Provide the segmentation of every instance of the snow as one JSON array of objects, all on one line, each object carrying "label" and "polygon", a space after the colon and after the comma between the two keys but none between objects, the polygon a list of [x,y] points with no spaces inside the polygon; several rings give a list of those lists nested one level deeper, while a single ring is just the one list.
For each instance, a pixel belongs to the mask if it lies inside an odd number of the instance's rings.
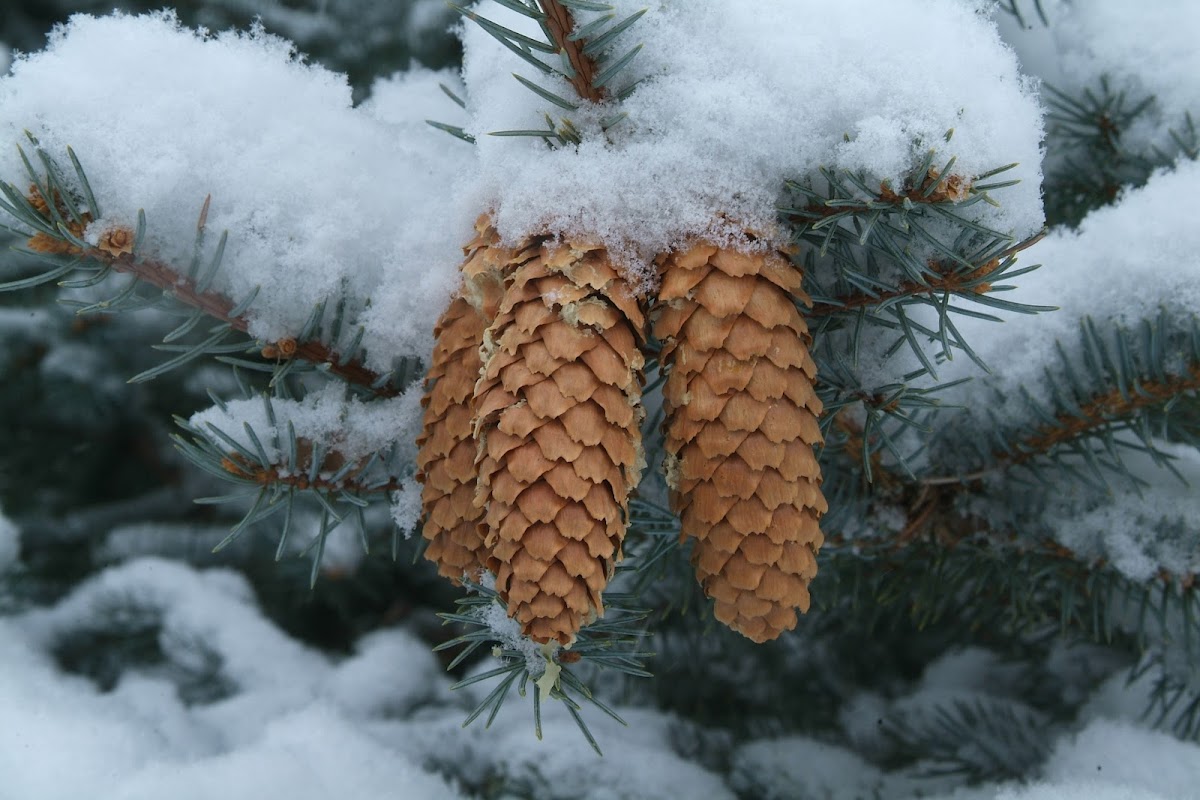
[{"label": "snow", "polygon": [[1200,518],[1200,453],[1196,448],[1162,442],[1157,445],[1184,480],[1165,474],[1163,468],[1147,455],[1136,453],[1125,458],[1125,466],[1146,484],[1137,487],[1127,481],[1115,482],[1105,502],[1088,507],[1069,497],[1061,497],[1048,509],[1047,522],[1060,542],[1088,561],[1103,559],[1128,578],[1140,582],[1150,581],[1163,570],[1180,576],[1200,572],[1200,551],[1196,546],[1195,520]]},{"label": "snow", "polygon": [[[364,799],[407,796],[451,799],[461,796],[438,777],[379,744],[361,729],[361,715],[402,712],[443,693],[445,681],[427,648],[399,630],[379,632],[360,643],[360,653],[338,665],[287,637],[258,613],[245,582],[236,574],[219,570],[199,571],[158,559],[145,559],[109,569],[81,586],[57,605],[0,620],[0,699],[6,723],[0,727],[0,771],[4,797],[51,799],[87,796],[110,800],[159,797],[199,798],[284,796],[315,800],[339,792]],[[113,691],[105,693],[84,678],[63,673],[51,655],[60,644],[91,631],[123,624],[116,608],[157,617],[158,642],[169,665],[194,666],[199,648],[215,654],[221,679],[231,686],[232,695],[206,704],[184,704],[165,670],[128,668]],[[63,754],[70,754],[69,768],[64,768]]]},{"label": "snow", "polygon": [[424,716],[406,724],[380,728],[378,732],[406,749],[424,753],[434,764],[445,765],[470,784],[509,786],[516,797],[544,800],[674,800],[694,797],[709,800],[734,800],[735,795],[717,775],[672,753],[669,741],[676,718],[653,710],[616,707],[629,726],[625,727],[586,704],[581,712],[604,752],[603,758],[594,752],[560,703],[543,703],[542,740],[535,739],[529,699],[512,695],[489,730],[479,720],[464,731],[461,727],[462,712],[448,716]]},{"label": "snow", "polygon": [[780,739],[754,742],[738,749],[733,756],[731,783],[742,795],[765,800],[788,800],[792,798],[827,798],[831,800],[850,800],[877,795],[883,787],[884,777],[880,770],[850,751],[803,737],[790,737]]},{"label": "snow", "polygon": [[1122,145],[1142,153],[1154,146],[1172,150],[1168,128],[1180,129],[1186,113],[1195,116],[1200,110],[1200,55],[1195,46],[1195,32],[1200,29],[1200,7],[1190,0],[1158,0],[1140,5],[1133,14],[1125,0],[1090,0],[1081,3],[1062,0],[1042,0],[1050,25],[1044,27],[1032,12],[1026,14],[1030,27],[1022,32],[1011,20],[1004,24],[1005,37],[1017,49],[1025,69],[1071,95],[1078,95],[1083,88],[1097,89],[1102,76],[1109,78],[1112,90],[1128,92],[1127,108],[1151,94],[1156,101],[1147,119],[1122,135]]},{"label": "snow", "polygon": [[[92,240],[111,225],[133,226],[140,208],[148,215],[147,252],[182,271],[191,260],[197,214],[210,194],[208,258],[217,232],[228,229],[230,238],[215,288],[237,301],[266,286],[249,311],[251,335],[270,342],[298,334],[315,304],[345,293],[351,322],[365,326],[368,364],[385,372],[397,357],[428,352],[432,323],[454,285],[459,251],[477,214],[492,210],[505,237],[552,233],[599,236],[617,249],[644,258],[692,236],[771,232],[783,181],[811,177],[819,166],[859,170],[898,183],[932,149],[939,165],[957,156],[956,172],[969,176],[1018,160],[1023,182],[999,211],[978,203],[989,224],[1022,235],[1039,226],[1040,110],[981,5],[953,0],[903,0],[882,6],[862,0],[833,4],[776,0],[753,7],[726,0],[697,7],[658,2],[630,34],[645,45],[627,79],[645,79],[624,105],[630,117],[606,136],[597,125],[609,107],[582,107],[576,116],[585,141],[549,152],[539,141],[488,136],[491,131],[540,125],[547,103],[510,77],[525,64],[473,25],[465,31],[465,115],[436,86],[455,77],[418,68],[376,83],[372,100],[355,109],[345,77],[303,62],[288,42],[261,31],[214,34],[182,28],[170,11],[147,15],[75,16],[52,34],[46,50],[19,58],[1,83],[0,176],[23,187],[27,179],[15,148],[28,128],[64,164],[68,144],[79,154],[104,215],[87,232]],[[426,117],[461,123],[480,139],[474,149],[424,125]],[[137,86],[136,103],[113,88]],[[510,23],[502,6],[486,11]]]},{"label": "snow", "polygon": [[437,660],[426,644],[400,631],[385,630],[371,633],[359,640],[356,646],[357,654],[341,663],[330,675],[324,687],[324,695],[341,708],[363,718],[389,718],[406,717],[425,705],[450,705],[453,701],[449,688],[450,682],[442,673]]},{"label": "snow", "polygon": [[[342,795],[362,800],[405,797],[453,800],[467,795],[428,770],[438,768],[469,778],[502,777],[539,786],[541,797],[595,800],[666,800],[680,795],[732,800],[719,777],[672,754],[668,741],[673,718],[650,710],[618,709],[631,725],[626,729],[593,709],[583,711],[608,756],[596,756],[559,703],[544,703],[544,741],[535,739],[528,699],[511,698],[492,729],[460,727],[466,712],[427,645],[399,628],[376,631],[357,642],[355,654],[336,663],[287,637],[261,616],[243,579],[225,570],[199,570],[159,559],[142,559],[107,569],[55,605],[0,619],[0,703],[6,723],[0,727],[0,797],[51,799],[87,796],[105,800],[162,797],[292,797],[303,800]],[[63,672],[52,656],[61,644],[95,631],[119,629],[135,612],[152,615],[167,665],[195,665],[197,649],[216,654],[217,678],[228,686],[227,694],[209,702],[185,702],[170,669],[128,665],[113,690],[104,693],[88,679]],[[70,769],[63,769],[63,753],[70,753]]]},{"label": "snow", "polygon": [[[1087,316],[1102,324],[1112,321],[1131,329],[1144,320],[1154,320],[1162,310],[1175,325],[1184,324],[1200,305],[1200,261],[1194,256],[1200,249],[1200,227],[1193,224],[1193,214],[1183,201],[1200,177],[1200,162],[1184,160],[1174,170],[1160,170],[1143,188],[1126,190],[1114,204],[1092,211],[1076,229],[1057,229],[1020,256],[1020,264],[1042,264],[1041,268],[1020,277],[1017,289],[996,296],[1019,303],[1058,306],[1058,311],[1031,316],[997,313],[1007,321],[1001,324],[965,319],[955,323],[993,373],[979,390],[992,388],[1009,397],[1022,385],[1029,389],[1034,397],[1048,403],[1050,396],[1043,380],[1043,368],[1057,363],[1056,340],[1070,352],[1078,352],[1080,323]],[[938,371],[941,379],[979,373],[969,360],[960,356]]]},{"label": "snow", "polygon": [[1144,789],[1124,786],[1105,785],[1096,781],[1080,780],[1065,784],[1040,784],[1028,787],[1009,787],[997,790],[989,789],[967,790],[947,796],[941,800],[1187,800],[1190,796],[1167,797]]},{"label": "snow", "polygon": [[429,348],[431,326],[454,285],[458,250],[479,210],[456,205],[451,186],[460,158],[444,141],[426,134],[423,118],[381,120],[353,106],[345,77],[302,62],[289,43],[263,32],[211,34],[183,29],[170,11],[142,16],[75,17],[54,31],[45,50],[19,58],[0,84],[0,104],[6,109],[0,131],[0,176],[23,187],[28,183],[15,146],[28,143],[23,130],[32,130],[48,153],[68,167],[65,147],[72,146],[84,165],[103,214],[91,230],[114,225],[134,226],[139,208],[147,212],[147,251],[184,272],[190,262],[197,218],[206,196],[211,195],[207,260],[222,229],[231,233],[215,288],[239,301],[257,286],[265,287],[250,312],[252,336],[273,341],[298,333],[317,302],[346,293],[351,299],[349,315],[357,319],[368,298],[391,311],[387,319],[374,319],[364,339],[372,364],[386,372],[396,356],[424,354]]},{"label": "snow", "polygon": [[1090,724],[1076,735],[1059,742],[1043,769],[1047,779],[1054,781],[1072,780],[1089,773],[1115,784],[1155,792],[1165,798],[1200,798],[1200,746],[1180,741],[1163,733],[1148,731],[1125,722],[1099,720]]},{"label": "snow", "polygon": [[[960,353],[953,361],[939,366],[938,377],[942,382],[968,376],[976,379],[940,396],[944,402],[975,409],[991,409],[1003,423],[1018,425],[1028,419],[1024,391],[1045,408],[1057,408],[1046,374],[1061,375],[1060,344],[1078,373],[1104,393],[1111,387],[1085,377],[1081,326],[1086,318],[1093,319],[1106,342],[1111,342],[1114,324],[1132,333],[1136,343],[1141,322],[1164,320],[1171,331],[1187,331],[1200,301],[1200,232],[1186,203],[1180,202],[1200,178],[1200,162],[1184,160],[1172,170],[1161,170],[1142,188],[1126,190],[1114,203],[1091,212],[1076,229],[1057,229],[1021,256],[1020,264],[1042,264],[1041,268],[1020,277],[1016,290],[996,296],[1022,303],[1059,306],[1059,310],[1030,316],[997,311],[1002,323],[958,317],[955,325],[992,372],[982,377],[977,366]],[[1200,465],[1194,448],[1157,442],[1187,482],[1181,482],[1151,458],[1128,451],[1122,459],[1131,473],[1146,484],[1137,488],[1124,478],[1113,478],[1104,497],[1078,489],[1060,492],[1049,502],[1043,523],[1056,539],[1085,558],[1107,558],[1122,574],[1143,581],[1161,569],[1183,575],[1199,568],[1190,521],[1200,516],[1200,497],[1194,489],[1200,479]],[[1167,370],[1177,372],[1189,345],[1185,337],[1175,336],[1164,343]],[[909,356],[888,367],[893,372],[915,367]],[[992,425],[982,411],[969,412],[980,426]]]},{"label": "snow", "polygon": [[[617,20],[648,6],[650,11],[617,41],[615,54],[644,43],[619,86],[644,80],[621,107],[630,117],[602,136],[596,121],[612,109],[584,107],[567,115],[586,132],[582,145],[548,151],[530,138],[489,136],[492,131],[545,128],[546,104],[510,77],[514,71],[567,98],[572,90],[560,79],[544,79],[477,26],[466,26],[464,76],[472,119],[467,129],[477,137],[480,206],[493,208],[500,232],[510,239],[545,230],[597,235],[611,245],[651,255],[694,235],[740,235],[743,227],[769,234],[774,226],[776,201],[784,180],[811,178],[819,167],[863,171],[897,185],[932,148],[939,166],[957,155],[956,173],[972,176],[1017,160],[1021,185],[1007,192],[1002,209],[976,204],[990,225],[1021,237],[1040,226],[1040,110],[1031,88],[1019,77],[1013,52],[1003,45],[981,4],[950,0],[848,1],[836,3],[784,0],[747,4],[734,0],[687,4],[615,0]],[[490,3],[479,6],[482,14],[517,31],[537,35],[533,22]]]},{"label": "snow", "polygon": [[452,800],[463,796],[440,778],[429,773],[365,735],[354,722],[328,708],[317,705],[278,718],[265,726],[260,739],[244,749],[178,764],[163,763],[151,764],[123,783],[110,795],[115,800],[156,800],[167,795],[182,800],[203,800],[214,797],[241,798],[286,797],[298,800],[346,796],[361,798],[425,797]]},{"label": "snow", "polygon": [[311,392],[301,401],[277,399],[270,400],[274,425],[263,398],[228,401],[223,408],[215,406],[193,415],[189,421],[192,426],[209,436],[214,444],[230,453],[236,452],[232,445],[211,433],[211,426],[225,433],[251,452],[257,452],[246,426],[253,429],[264,449],[270,463],[286,465],[290,422],[298,439],[324,443],[327,453],[337,452],[348,461],[357,461],[394,445],[400,448],[401,461],[409,463],[415,455],[415,440],[420,428],[421,413],[420,402],[421,388],[417,386],[394,398],[365,402],[355,397],[347,397],[347,388],[339,383],[330,383]]},{"label": "snow", "polygon": [[[586,704],[582,712],[605,755],[596,756],[560,703],[543,703],[543,738],[535,738],[529,697],[510,696],[490,730],[481,721],[462,729],[469,704],[491,688],[480,684],[457,697],[426,643],[397,627],[373,632],[356,642],[354,654],[336,660],[295,642],[261,615],[243,578],[222,569],[201,570],[151,557],[108,568],[53,605],[0,618],[0,773],[6,777],[0,796],[49,800],[87,796],[105,800],[286,796],[304,800],[340,794],[365,800],[410,797],[453,800],[499,784],[537,800],[666,800],[685,796],[730,800],[736,796],[854,798],[877,790],[890,797],[929,796],[932,784],[903,773],[886,773],[845,748],[807,737],[771,737],[745,742],[732,752],[731,771],[724,777],[680,755],[673,746],[683,721],[656,710],[616,706],[627,728]],[[1092,715],[1056,741],[1036,787],[988,785],[946,797],[1015,800],[1074,800],[1085,797],[1146,799],[1194,797],[1200,776],[1200,747],[1143,729],[1119,713],[1116,718]],[[164,663],[125,664],[111,691],[65,669],[54,656],[65,644],[139,621],[152,620]],[[983,651],[969,650],[948,656],[925,672],[918,691],[927,701],[939,693],[992,683],[1000,663]],[[1140,709],[1145,690],[1116,676],[1096,692],[1096,703],[1108,708]],[[180,676],[193,678],[206,666],[225,691],[201,699],[185,694]],[[462,785],[448,785],[437,772],[453,773]]]}]

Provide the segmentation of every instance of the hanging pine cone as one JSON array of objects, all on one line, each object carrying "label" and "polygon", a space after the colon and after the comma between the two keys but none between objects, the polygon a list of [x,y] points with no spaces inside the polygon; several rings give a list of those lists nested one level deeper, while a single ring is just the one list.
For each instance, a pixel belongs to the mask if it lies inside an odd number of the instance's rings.
[{"label": "hanging pine cone", "polygon": [[417,479],[423,483],[422,504],[425,520],[423,535],[429,542],[424,555],[438,565],[439,574],[456,582],[465,575],[477,575],[483,566],[483,541],[476,524],[480,513],[473,506],[476,478],[471,401],[480,366],[479,347],[484,328],[483,318],[461,294],[454,299],[435,327],[435,346],[422,403],[425,408],[422,433],[418,439]]},{"label": "hanging pine cone", "polygon": [[494,323],[485,334],[483,375],[476,389],[479,490],[476,505],[485,511],[489,565],[496,576],[496,587],[525,633],[537,641],[570,644],[581,627],[603,612],[601,594],[613,572],[627,524],[628,499],[644,464],[640,438],[644,319],[635,296],[600,245],[569,242],[559,246],[545,242],[532,258],[511,260],[505,295]]},{"label": "hanging pine cone", "polygon": [[418,438],[417,480],[422,482],[423,535],[429,542],[424,556],[438,565],[439,574],[457,583],[465,574],[477,580],[487,561],[486,549],[479,521],[483,513],[474,506],[476,483],[473,394],[481,370],[480,348],[487,325],[495,316],[502,290],[498,281],[501,265],[495,262],[508,254],[496,246],[498,238],[485,217],[476,222],[477,237],[463,249],[467,257],[462,269],[466,278],[461,290],[441,317],[434,329],[435,343],[422,400],[424,411],[422,432]]},{"label": "hanging pine cone", "polygon": [[803,298],[800,272],[780,253],[746,254],[702,244],[658,259],[662,286],[655,312],[654,333],[663,343],[661,362],[670,374],[663,389],[668,479],[674,509],[681,515],[683,534],[696,539],[693,556],[698,579],[714,602],[716,618],[758,643],[773,639],[797,624],[796,608],[806,612],[810,601],[807,586],[816,573],[816,554],[823,541],[817,522],[827,506],[820,489],[820,472],[812,447],[822,441],[816,419],[822,406],[814,391],[815,365],[809,353],[810,335],[792,297]]}]

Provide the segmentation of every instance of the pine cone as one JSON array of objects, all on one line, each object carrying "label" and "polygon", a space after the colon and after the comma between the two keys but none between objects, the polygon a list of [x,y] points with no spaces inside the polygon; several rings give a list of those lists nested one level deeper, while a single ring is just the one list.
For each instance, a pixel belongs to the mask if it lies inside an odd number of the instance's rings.
[{"label": "pine cone", "polygon": [[797,624],[796,608],[806,612],[810,601],[807,585],[817,572],[815,556],[823,540],[817,521],[827,508],[813,445],[822,442],[817,421],[822,406],[814,391],[816,369],[808,349],[812,337],[792,298],[802,297],[800,272],[779,253],[744,254],[710,245],[698,245],[658,259],[662,286],[655,312],[654,333],[664,344],[659,358],[670,374],[664,388],[667,475],[674,509],[681,515],[683,534],[697,539],[692,555],[699,581],[715,603],[715,617],[756,642],[771,640]]},{"label": "pine cone", "polygon": [[425,409],[422,432],[418,438],[417,480],[422,482],[423,535],[429,542],[424,556],[438,565],[438,573],[456,583],[465,575],[477,578],[486,565],[487,553],[479,523],[483,513],[473,505],[476,485],[473,394],[481,369],[480,349],[486,327],[495,316],[501,293],[498,276],[510,253],[496,246],[498,238],[485,216],[476,223],[477,237],[463,249],[467,257],[462,267],[465,278],[462,289],[434,327],[435,345],[421,403]]},{"label": "pine cone", "polygon": [[532,259],[513,259],[508,286],[496,320],[485,335],[483,375],[476,389],[479,488],[476,505],[485,510],[489,565],[496,575],[496,587],[525,634],[540,642],[571,643],[582,626],[603,613],[601,594],[613,572],[627,524],[628,496],[639,480],[644,461],[640,437],[644,318],[636,298],[601,246],[572,242],[560,247],[543,244]]},{"label": "pine cone", "polygon": [[417,479],[422,482],[422,506],[425,518],[423,536],[430,542],[424,555],[438,565],[439,574],[457,583],[465,574],[476,576],[483,567],[485,547],[477,525],[480,514],[473,504],[476,480],[472,398],[480,367],[479,349],[485,326],[483,318],[461,294],[454,299],[435,327],[435,345],[422,404],[425,408],[422,432],[418,439]]}]

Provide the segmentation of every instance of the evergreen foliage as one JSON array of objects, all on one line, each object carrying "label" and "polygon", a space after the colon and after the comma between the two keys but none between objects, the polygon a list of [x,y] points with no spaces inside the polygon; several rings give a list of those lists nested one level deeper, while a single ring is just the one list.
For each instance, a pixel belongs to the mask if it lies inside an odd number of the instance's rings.
[{"label": "evergreen foliage", "polygon": [[[1055,312],[1054,307],[1006,300],[1004,294],[1035,268],[1025,256],[1047,232],[1019,241],[964,214],[975,204],[1004,204],[1009,164],[964,181],[931,154],[902,185],[828,168],[780,187],[779,217],[813,306],[800,305],[813,335],[825,443],[819,452],[829,507],[811,611],[793,634],[759,647],[714,623],[678,541],[679,522],[665,506],[660,372],[650,342],[643,432],[650,468],[632,510],[624,560],[605,595],[608,616],[586,628],[567,658],[522,640],[488,584],[460,591],[438,580],[388,512],[387,501],[414,476],[412,453],[400,446],[348,453],[296,431],[295,410],[333,382],[366,404],[393,401],[422,379],[424,364],[402,358],[387,374],[368,367],[355,314],[362,298],[334,297],[314,308],[301,334],[278,342],[250,337],[246,314],[258,293],[230,299],[211,290],[226,236],[207,227],[208,201],[199,211],[191,264],[164,264],[141,252],[145,220],[96,244],[80,238],[86,222],[103,217],[88,184],[86,154],[46,152],[32,136],[24,149],[28,175],[4,176],[0,208],[9,215],[0,278],[0,506],[22,531],[22,567],[0,579],[0,612],[52,605],[110,564],[146,554],[242,571],[275,624],[318,649],[346,654],[364,634],[402,622],[426,641],[465,691],[464,720],[490,726],[506,702],[527,706],[540,739],[543,703],[563,702],[592,748],[610,750],[588,723],[636,704],[670,711],[674,752],[730,779],[742,797],[767,797],[782,784],[747,746],[758,739],[794,737],[855,751],[879,775],[876,796],[1036,776],[1056,735],[1073,727],[1090,693],[1116,674],[1150,687],[1146,720],[1182,739],[1200,741],[1200,613],[1193,574],[1159,570],[1142,581],[1057,541],[1048,509],[1068,495],[1080,512],[1111,504],[1114,492],[1187,479],[1174,468],[1176,447],[1200,448],[1200,317],[1168,307],[1145,319],[1084,318],[1076,340],[1060,341],[1038,387],[990,385],[963,408],[963,359],[982,377],[991,369],[962,323]],[[495,23],[475,8],[457,10],[513,52],[514,78],[546,104],[546,128],[491,132],[543,141],[548,149],[578,146],[580,104],[606,100],[605,131],[623,122],[620,103],[635,87],[623,71],[638,57],[637,13],[623,17],[591,0],[495,0],[538,23],[544,36],[530,37]],[[1172,150],[1126,148],[1121,133],[1144,119],[1155,98],[1130,95],[1108,79],[1078,95],[1048,86],[1046,209],[1049,227],[1072,226],[1162,169],[1200,155],[1194,118],[1171,121]],[[339,2],[258,8],[264,26],[293,38],[313,59],[349,73],[358,93],[414,58],[439,67],[458,57],[448,17],[422,3]],[[110,690],[134,667],[164,674],[187,704],[215,703],[237,687],[205,642],[179,644],[154,604],[115,592],[99,598],[86,625],[57,631],[52,650],[59,667]],[[432,755],[428,762],[483,798],[568,796],[545,774],[495,767],[473,776]],[[92,6],[65,2],[17,4],[0,37],[31,50],[52,16]],[[965,649],[983,657],[977,681],[940,697],[921,687],[921,676]],[[184,20],[216,27],[247,24],[248,3],[224,0],[181,7]],[[1156,539],[1200,551],[1197,520],[1141,519]],[[234,429],[186,421],[202,408],[239,409],[254,404],[263,423]],[[1051,25],[1041,2],[1000,4],[1025,26]],[[547,89],[545,75],[565,79],[576,97]],[[474,140],[461,126],[432,121],[454,137]],[[572,13],[600,14],[577,28]]]}]

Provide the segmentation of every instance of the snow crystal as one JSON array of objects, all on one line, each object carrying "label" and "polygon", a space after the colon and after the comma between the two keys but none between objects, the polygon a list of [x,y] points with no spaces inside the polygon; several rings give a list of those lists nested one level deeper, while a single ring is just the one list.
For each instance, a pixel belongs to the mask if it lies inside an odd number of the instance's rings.
[{"label": "snow crystal", "polygon": [[0,511],[0,575],[12,568],[16,563],[20,555],[20,530]]},{"label": "snow crystal", "polygon": [[[603,135],[595,120],[612,110],[584,108],[567,114],[585,133],[582,145],[548,151],[537,139],[489,136],[492,131],[545,128],[546,104],[510,77],[515,71],[568,99],[573,91],[562,79],[544,78],[473,24],[466,27],[464,73],[481,178],[480,206],[494,208],[500,232],[510,238],[543,231],[598,235],[614,247],[624,240],[651,254],[694,234],[720,235],[745,226],[765,233],[773,230],[777,198],[785,179],[813,177],[818,167],[859,170],[898,184],[932,148],[939,166],[957,155],[956,174],[975,175],[1017,160],[1022,184],[1006,193],[1004,209],[989,211],[989,224],[1020,236],[1040,226],[1040,110],[1030,88],[1019,77],[1013,52],[1001,43],[990,19],[976,6],[956,0],[845,1],[775,0],[749,5],[739,0],[714,0],[704,3],[658,2],[619,40],[614,53],[644,43],[620,85],[643,81],[621,107],[630,117]],[[482,14],[518,31],[539,36],[532,22],[489,2],[478,7]],[[641,0],[615,0],[618,18],[645,7]]]},{"label": "snow crystal", "polygon": [[397,528],[405,533],[406,537],[411,537],[418,529],[423,509],[421,494],[421,486],[413,480],[403,484],[398,491],[394,492],[391,497],[391,508],[393,521]]},{"label": "snow crystal", "polygon": [[14,145],[28,143],[22,130],[29,128],[51,155],[69,166],[64,150],[71,145],[84,165],[104,216],[92,226],[133,225],[139,208],[146,210],[148,252],[183,271],[191,261],[197,216],[206,196],[211,195],[208,258],[222,229],[231,235],[215,288],[240,301],[257,286],[264,287],[250,311],[252,335],[272,341],[297,334],[318,302],[345,294],[352,300],[347,313],[354,319],[368,303],[383,303],[391,315],[371,322],[364,342],[375,367],[386,370],[395,356],[426,353],[432,324],[454,284],[458,249],[478,211],[458,207],[450,187],[460,159],[448,142],[426,134],[423,117],[400,119],[394,109],[388,123],[351,106],[351,92],[344,76],[301,62],[288,42],[263,32],[210,34],[182,29],[171,12],[143,16],[75,17],[55,30],[45,51],[18,58],[9,77],[1,78],[0,177],[23,187],[27,179]]}]

